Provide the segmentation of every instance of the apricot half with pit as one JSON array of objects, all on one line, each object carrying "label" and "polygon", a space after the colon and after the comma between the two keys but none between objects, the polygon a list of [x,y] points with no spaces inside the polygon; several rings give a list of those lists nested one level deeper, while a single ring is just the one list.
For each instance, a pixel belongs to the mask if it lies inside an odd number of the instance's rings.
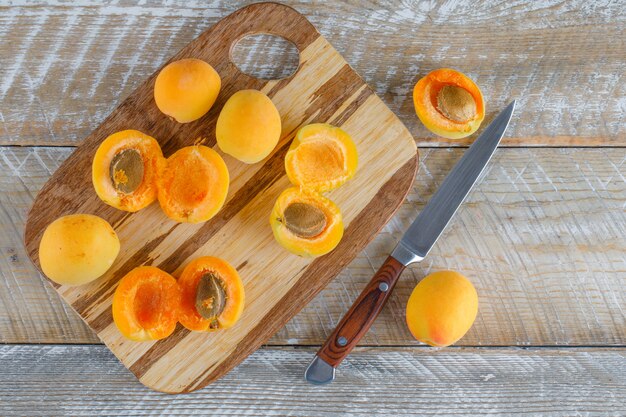
[{"label": "apricot half with pit", "polygon": [[476,317],[478,309],[478,299],[476,290],[470,281],[462,275],[453,271],[441,271],[430,274],[417,284],[408,300],[406,310],[406,319],[409,330],[416,339],[429,345],[441,347],[450,345],[462,338],[471,327]]},{"label": "apricot half with pit", "polygon": [[181,148],[168,158],[162,166],[158,178],[158,200],[165,214],[172,219],[179,222],[197,223],[209,220],[220,210],[226,200],[229,184],[229,175],[227,167],[221,156],[215,151],[208,147],[199,145]]},{"label": "apricot half with pit", "polygon": [[112,306],[112,312],[114,321],[121,334],[132,341],[145,341],[162,339],[172,334],[176,326],[180,309],[181,291],[175,279],[164,271],[152,266],[142,266],[132,270],[121,279],[114,294]]},{"label": "apricot half with pit", "polygon": [[269,97],[260,91],[254,90],[241,90],[232,95],[225,104],[219,115],[216,126],[216,139],[221,150],[239,160],[250,164],[255,163],[267,157],[277,145],[281,134],[281,123],[280,114]]},{"label": "apricot half with pit", "polygon": [[200,331],[213,331],[232,327],[239,319],[243,311],[245,298],[243,284],[238,273],[234,267],[224,260],[214,257],[207,256],[195,259],[185,267],[178,281],[182,291],[181,311],[179,317],[180,323],[189,330]]},{"label": "apricot half with pit", "polygon": [[92,165],[92,180],[95,191],[101,200],[114,207],[124,211],[135,212],[151,204],[157,198],[157,190],[156,181],[159,165],[163,158],[161,148],[155,139],[141,132],[134,130],[126,130],[112,134],[101,143],[94,157]]},{"label": "apricot half with pit", "polygon": [[199,59],[189,58],[172,62],[164,67],[159,73],[155,81],[154,94],[155,102],[160,111],[181,123],[187,123],[199,119],[210,110],[217,98],[221,87],[221,80],[219,75],[211,65]]},{"label": "apricot half with pit", "polygon": [[285,157],[285,165],[287,176],[293,184],[322,192],[336,188],[344,183],[354,176],[358,163],[358,156],[355,144],[349,134],[343,130],[329,124],[317,123],[302,127],[296,135]]},{"label": "apricot half with pit", "polygon": [[413,99],[416,113],[424,126],[434,133],[445,138],[458,139],[469,136],[478,129],[485,116],[485,108],[483,96],[477,85],[467,76],[453,69],[443,68],[431,72],[417,82],[413,92]]},{"label": "apricot half with pit", "polygon": [[59,284],[73,286],[85,284],[102,276],[112,265],[120,250],[120,243],[116,233],[107,221],[97,216],[86,214],[75,214],[58,218],[49,225],[44,232],[39,247],[39,260],[43,273],[50,279]]},{"label": "apricot half with pit", "polygon": [[283,191],[276,201],[270,217],[270,223],[275,239],[287,250],[297,255],[305,257],[315,257],[323,255],[333,250],[339,243],[343,235],[343,223],[340,209],[330,200],[312,190],[293,187]]}]

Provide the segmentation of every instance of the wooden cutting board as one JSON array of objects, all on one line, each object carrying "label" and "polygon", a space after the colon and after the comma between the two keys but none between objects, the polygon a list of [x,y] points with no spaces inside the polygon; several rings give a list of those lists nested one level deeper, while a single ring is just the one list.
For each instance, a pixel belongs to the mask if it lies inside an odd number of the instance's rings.
[{"label": "wooden cutting board", "polygon": [[[411,188],[417,169],[417,151],[412,137],[405,127],[306,18],[290,7],[273,3],[258,3],[241,9],[223,19],[180,51],[172,60],[193,57],[208,61],[222,76],[222,90],[212,110],[199,121],[178,125],[159,112],[153,98],[154,74],[135,91],[87,138],[54,174],[39,193],[28,216],[25,233],[25,246],[33,262],[39,267],[37,252],[42,233],[48,224],[60,216],[75,213],[92,213],[107,219],[118,233],[122,248],[113,266],[104,276],[89,284],[77,287],[52,285],[121,361],[143,384],[156,390],[173,393],[194,391],[219,378],[259,347],[288,321],[354,258],[392,216]],[[131,214],[107,206],[98,199],[91,183],[91,161],[98,146],[109,134],[126,129],[138,129],[158,139],[166,157],[181,147],[199,143],[215,148],[215,122],[224,103],[235,91],[252,88],[263,91],[273,100],[282,117],[282,137],[273,154],[257,164],[246,165],[222,153],[230,172],[231,182],[227,201],[216,217],[203,224],[177,224],[166,217],[156,203],[139,212]],[[207,255],[224,258],[237,268],[244,282],[247,303],[241,319],[232,329],[211,333],[191,332],[179,326],[172,336],[160,341],[139,343],[126,340],[116,329],[111,314],[112,297],[118,282],[127,272],[140,265],[153,265],[177,276],[191,259]],[[316,259],[304,259],[288,253],[275,242],[269,224],[269,214],[278,194],[290,185],[284,170],[284,155],[296,131],[302,126],[314,122],[327,122],[341,127],[353,136],[359,153],[359,167],[354,179],[327,195],[341,207],[346,228],[342,242],[332,253]],[[294,43],[300,53],[300,64],[293,76],[280,80],[259,80],[242,73],[232,62],[230,52],[234,44],[246,34],[267,33],[281,36]]]}]

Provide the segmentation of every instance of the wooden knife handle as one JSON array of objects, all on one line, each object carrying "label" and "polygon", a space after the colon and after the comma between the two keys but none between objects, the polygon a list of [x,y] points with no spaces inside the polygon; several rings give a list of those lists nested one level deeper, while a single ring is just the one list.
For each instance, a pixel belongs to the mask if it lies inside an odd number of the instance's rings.
[{"label": "wooden knife handle", "polygon": [[332,366],[337,367],[367,332],[382,309],[402,272],[406,267],[390,255],[389,256],[356,300],[317,354],[322,359]]}]

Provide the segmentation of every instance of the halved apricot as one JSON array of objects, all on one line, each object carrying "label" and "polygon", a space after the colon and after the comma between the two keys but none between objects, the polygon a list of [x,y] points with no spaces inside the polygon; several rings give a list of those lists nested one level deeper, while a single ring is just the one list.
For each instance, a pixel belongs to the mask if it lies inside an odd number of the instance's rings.
[{"label": "halved apricot", "polygon": [[227,195],[229,184],[229,175],[227,167],[221,156],[215,151],[208,147],[199,145],[181,148],[168,158],[162,166],[157,183],[158,187],[158,199],[161,206],[166,215],[175,221],[195,223],[206,221],[213,217],[222,207]]},{"label": "halved apricot", "polygon": [[141,132],[134,130],[124,130],[111,135],[102,142],[95,154],[92,165],[92,181],[96,192],[100,199],[117,209],[133,212],[137,211],[151,204],[157,198],[157,190],[156,181],[159,167],[163,159],[161,148],[155,139]]},{"label": "halved apricot", "polygon": [[154,96],[157,107],[164,113],[180,123],[187,123],[199,119],[208,112],[213,105],[219,93],[221,86],[221,80],[219,75],[211,65],[199,59],[190,58],[172,62],[160,71],[155,81]]},{"label": "halved apricot", "polygon": [[315,257],[323,255],[331,251],[337,246],[343,235],[343,223],[340,209],[330,200],[312,190],[295,187],[291,187],[282,192],[278,198],[271,213],[270,222],[275,238],[285,249],[297,255],[305,257]]},{"label": "halved apricot", "polygon": [[352,178],[356,171],[358,163],[358,157],[356,147],[350,135],[341,129],[329,124],[317,123],[302,127],[297,133],[286,155],[285,164],[287,176],[293,184],[322,192],[336,188]]},{"label": "halved apricot", "polygon": [[213,331],[232,327],[239,319],[243,311],[245,298],[243,284],[236,269],[223,259],[207,256],[195,259],[185,267],[178,281],[182,291],[181,311],[179,317],[180,323],[189,330],[200,331]]},{"label": "halved apricot", "polygon": [[169,274],[153,266],[143,266],[134,269],[121,279],[114,294],[112,308],[114,321],[118,329],[126,338],[136,341],[143,341],[163,339],[173,333],[177,323],[180,309],[181,291],[176,280]]},{"label": "halved apricot", "polygon": [[469,78],[463,74],[452,69],[442,68],[431,72],[417,82],[413,92],[413,100],[417,116],[428,129],[439,136],[451,139],[459,139],[469,136],[478,129],[485,116],[485,108],[483,96],[477,85]]}]

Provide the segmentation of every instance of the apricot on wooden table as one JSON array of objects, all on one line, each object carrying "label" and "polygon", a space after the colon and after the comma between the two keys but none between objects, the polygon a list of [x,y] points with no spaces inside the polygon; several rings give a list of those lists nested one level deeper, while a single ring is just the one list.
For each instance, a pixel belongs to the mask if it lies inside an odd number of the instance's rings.
[{"label": "apricot on wooden table", "polygon": [[59,284],[73,286],[84,284],[92,281],[103,275],[112,265],[120,250],[120,243],[116,233],[107,221],[97,216],[86,214],[75,214],[58,218],[47,227],[42,237],[39,248],[39,260],[43,273],[50,279]]},{"label": "apricot on wooden table", "polygon": [[180,123],[187,123],[199,119],[209,111],[218,97],[221,86],[221,80],[219,75],[211,65],[199,59],[189,58],[172,62],[164,67],[159,73],[155,81],[154,94],[155,102],[160,111]]},{"label": "apricot on wooden table", "polygon": [[180,323],[189,330],[200,331],[213,331],[232,327],[239,319],[243,311],[245,298],[243,284],[237,271],[226,261],[216,257],[205,256],[194,260],[186,266],[178,280],[179,285],[182,290],[182,300],[179,318]]},{"label": "apricot on wooden table", "polygon": [[157,197],[156,179],[159,165],[163,159],[162,151],[158,143],[154,138],[135,130],[124,130],[111,135],[102,142],[95,154],[92,165],[92,180],[95,191],[101,200],[114,207],[124,211],[135,212],[151,204]]},{"label": "apricot on wooden table", "polygon": [[305,257],[315,257],[323,255],[331,251],[337,246],[343,235],[343,223],[340,209],[331,201],[313,190],[295,187],[291,187],[282,192],[276,201],[270,217],[270,223],[275,239],[287,250],[297,255]]},{"label": "apricot on wooden table", "polygon": [[277,145],[281,134],[281,119],[278,111],[269,97],[260,91],[254,90],[241,90],[232,95],[225,104],[221,111],[216,124],[216,139],[221,150],[239,160],[250,164],[255,163],[267,157]]},{"label": "apricot on wooden table", "polygon": [[459,340],[471,327],[476,317],[478,309],[478,299],[476,290],[470,281],[462,275],[453,271],[439,271],[429,275],[417,284],[408,300],[406,310],[406,320],[410,331],[417,340],[430,345],[439,347],[448,346]]},{"label": "apricot on wooden table", "polygon": [[316,123],[302,127],[297,133],[285,157],[285,165],[287,176],[293,184],[322,192],[336,188],[344,183],[354,176],[358,163],[358,156],[355,144],[349,134],[337,127],[323,123]]},{"label": "apricot on wooden table", "polygon": [[121,279],[114,294],[112,308],[114,321],[121,334],[132,341],[143,341],[163,339],[174,332],[177,322],[180,308],[181,292],[176,280],[169,274],[153,266],[142,266],[132,270]]},{"label": "apricot on wooden table", "polygon": [[431,72],[417,82],[413,92],[413,99],[416,113],[424,126],[434,133],[445,138],[458,139],[469,136],[478,129],[485,116],[485,108],[483,96],[477,85],[467,76],[453,69],[443,68]]},{"label": "apricot on wooden table", "polygon": [[168,158],[160,169],[157,185],[159,202],[166,215],[175,221],[182,222],[196,223],[206,221],[213,217],[223,206],[228,192],[229,182],[229,173],[225,162],[217,152],[205,146],[198,145],[181,148]]}]

